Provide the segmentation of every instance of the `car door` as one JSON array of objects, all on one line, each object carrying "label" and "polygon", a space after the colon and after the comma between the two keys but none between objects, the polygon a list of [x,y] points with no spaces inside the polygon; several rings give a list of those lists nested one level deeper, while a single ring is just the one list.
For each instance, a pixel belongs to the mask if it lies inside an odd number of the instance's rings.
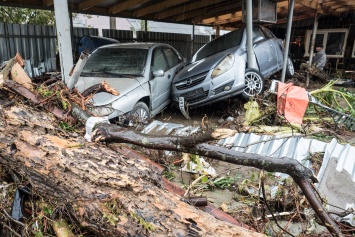
[{"label": "car door", "polygon": [[253,30],[253,39],[256,37],[260,36],[264,37],[264,40],[256,42],[253,47],[256,56],[260,71],[264,77],[270,76],[275,70],[277,66],[277,58],[276,53],[275,46],[270,38],[269,38],[263,33],[259,27],[254,27]]},{"label": "car door", "polygon": [[275,55],[277,63],[275,65],[275,72],[278,71],[282,68],[283,64],[283,53],[282,40],[278,38],[268,29],[264,27],[261,27],[261,29],[264,33],[268,40],[272,41],[273,45],[274,45],[273,49],[275,50]]},{"label": "car door", "polygon": [[[151,93],[151,107],[152,111],[156,110],[162,107],[167,105],[170,101],[170,95],[172,80],[173,76],[171,71],[169,70],[169,66],[164,54],[162,47],[158,47],[153,50],[151,65],[151,78],[149,82]],[[165,73],[162,75],[154,76],[153,73],[159,71],[157,70],[161,70]]]}]

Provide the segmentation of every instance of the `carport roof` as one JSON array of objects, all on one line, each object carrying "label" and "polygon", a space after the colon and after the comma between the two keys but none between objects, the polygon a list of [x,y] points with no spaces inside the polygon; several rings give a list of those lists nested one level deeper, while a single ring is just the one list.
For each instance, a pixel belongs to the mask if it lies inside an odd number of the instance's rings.
[{"label": "carport roof", "polygon": [[[98,15],[149,20],[156,21],[213,26],[222,29],[231,30],[242,26],[242,0],[68,0],[68,5],[70,10],[75,13]],[[345,13],[355,13],[355,0],[295,0],[295,4],[293,21],[311,18],[313,18],[317,12],[321,15],[330,15],[339,16]],[[1,4],[6,6],[54,10],[54,5],[53,0],[1,0]],[[287,22],[289,0],[277,0],[277,24],[281,24]]]}]

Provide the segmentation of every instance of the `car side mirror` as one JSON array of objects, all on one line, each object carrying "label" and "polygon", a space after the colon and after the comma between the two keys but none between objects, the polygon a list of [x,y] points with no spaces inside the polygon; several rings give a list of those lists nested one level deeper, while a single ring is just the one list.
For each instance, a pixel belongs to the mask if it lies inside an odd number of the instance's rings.
[{"label": "car side mirror", "polygon": [[159,69],[154,71],[151,73],[155,76],[153,77],[160,77],[164,76],[164,71],[161,69]]},{"label": "car side mirror", "polygon": [[254,45],[264,40],[264,37],[262,36],[258,36],[254,38],[253,39],[253,45]]}]

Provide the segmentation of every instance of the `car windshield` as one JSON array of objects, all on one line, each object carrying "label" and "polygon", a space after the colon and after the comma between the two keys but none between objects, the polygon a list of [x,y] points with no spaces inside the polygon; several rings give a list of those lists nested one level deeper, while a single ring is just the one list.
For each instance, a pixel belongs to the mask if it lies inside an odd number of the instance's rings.
[{"label": "car windshield", "polygon": [[200,49],[198,50],[191,60],[191,62],[194,62],[210,56],[230,48],[240,45],[242,38],[244,30],[245,29],[238,29],[222,36],[206,44]]},{"label": "car windshield", "polygon": [[144,49],[124,48],[115,48],[112,47],[108,48],[101,48],[97,50],[90,56],[85,65],[81,73],[81,76],[93,76],[93,74],[96,76],[138,76],[143,74],[144,67],[145,67],[148,50]]}]

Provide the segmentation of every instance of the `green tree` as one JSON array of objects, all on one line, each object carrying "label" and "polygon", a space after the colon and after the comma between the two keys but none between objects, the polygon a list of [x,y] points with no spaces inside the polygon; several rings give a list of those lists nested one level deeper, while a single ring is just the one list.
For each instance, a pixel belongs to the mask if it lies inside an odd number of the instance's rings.
[{"label": "green tree", "polygon": [[148,22],[149,21],[141,20],[140,23],[140,31],[145,31],[145,24],[147,21],[147,31],[149,31]]},{"label": "green tree", "polygon": [[46,25],[54,25],[55,23],[55,15],[53,11],[22,8],[16,8],[12,7],[0,6],[0,22],[12,23],[19,24],[25,24]]}]

